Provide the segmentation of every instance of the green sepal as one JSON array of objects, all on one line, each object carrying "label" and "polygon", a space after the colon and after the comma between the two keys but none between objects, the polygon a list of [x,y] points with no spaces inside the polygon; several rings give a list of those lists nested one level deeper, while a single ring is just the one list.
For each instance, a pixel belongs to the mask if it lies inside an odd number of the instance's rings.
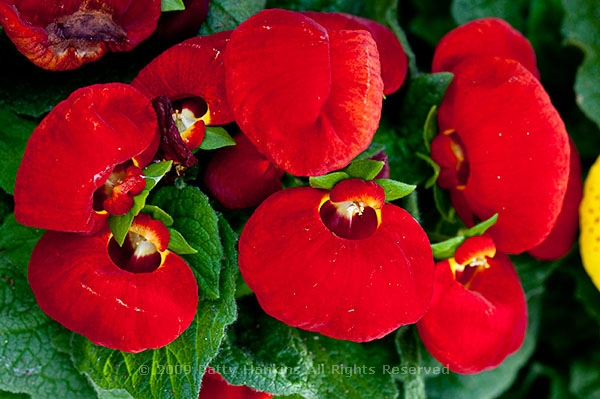
[{"label": "green sepal", "polygon": [[146,204],[146,200],[150,192],[162,178],[171,169],[173,161],[165,161],[151,164],[144,168],[143,173],[146,180],[146,186],[141,193],[134,197],[134,203],[132,207],[126,214],[118,216],[110,215],[108,221],[110,229],[117,243],[122,246],[133,220],[144,208]]},{"label": "green sepal", "polygon": [[434,257],[437,260],[447,259],[453,257],[456,250],[467,238],[484,234],[488,229],[496,223],[498,217],[498,213],[469,229],[464,231],[457,236],[447,240],[437,243],[431,245]]},{"label": "green sepal", "polygon": [[350,163],[350,165],[344,170],[350,177],[363,179],[364,180],[372,180],[380,173],[384,166],[386,162],[367,159],[362,160],[356,160]]},{"label": "green sepal", "polygon": [[185,9],[185,4],[184,6],[183,0],[162,0],[161,3],[161,12],[177,11],[181,11]]},{"label": "green sepal", "polygon": [[171,226],[174,222],[173,218],[169,214],[159,207],[155,205],[145,205],[141,212],[151,215],[152,219],[161,221],[166,227]]},{"label": "green sepal", "polygon": [[400,182],[395,180],[389,179],[377,179],[374,181],[383,188],[385,192],[385,201],[390,202],[402,198],[408,195],[416,189],[416,185],[412,185]]},{"label": "green sepal", "polygon": [[224,128],[220,127],[215,127],[207,126],[206,129],[205,137],[199,147],[200,149],[205,150],[213,150],[229,146],[233,146],[236,144],[231,136]]},{"label": "green sepal", "polygon": [[309,177],[309,185],[314,188],[321,189],[331,190],[336,184],[343,180],[350,178],[350,175],[344,172],[339,171],[337,172],[333,172],[325,175],[314,177]]},{"label": "green sepal", "polygon": [[437,106],[433,105],[430,109],[425,121],[423,131],[423,136],[425,145],[429,153],[431,150],[431,143],[434,138],[438,133],[437,118]]},{"label": "green sepal", "polygon": [[176,253],[180,255],[192,254],[196,254],[198,251],[192,247],[190,245],[181,234],[176,230],[172,228],[169,228],[170,235],[170,239],[168,247],[169,250]]}]

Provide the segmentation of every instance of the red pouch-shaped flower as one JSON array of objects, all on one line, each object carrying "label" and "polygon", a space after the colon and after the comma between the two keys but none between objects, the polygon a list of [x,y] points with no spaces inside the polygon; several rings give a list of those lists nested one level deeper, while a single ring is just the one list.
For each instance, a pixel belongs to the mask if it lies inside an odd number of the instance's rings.
[{"label": "red pouch-shaped flower", "polygon": [[433,256],[428,237],[414,218],[404,210],[392,204],[386,204],[383,189],[373,181],[351,179],[341,181],[329,191],[307,187],[290,188],[273,194],[258,207],[243,229],[239,243],[239,263],[243,278],[255,294],[265,312],[289,325],[316,332],[333,338],[362,342],[382,337],[401,326],[418,321],[425,312],[431,296],[433,273]]},{"label": "red pouch-shaped flower", "polygon": [[466,58],[483,56],[513,59],[519,62],[539,80],[539,72],[537,68],[535,52],[530,43],[524,36],[507,22],[498,18],[483,18],[468,22],[454,29],[445,35],[437,44],[432,63],[432,72],[451,71]]},{"label": "red pouch-shaped flower", "polygon": [[67,99],[56,105],[35,129],[27,144],[22,162],[16,176],[15,191],[15,218],[22,224],[39,228],[69,232],[89,233],[101,228],[109,212],[113,214],[124,214],[132,207],[133,199],[146,185],[141,170],[151,161],[158,146],[159,139],[156,115],[150,101],[132,86],[119,83],[95,85],[76,90]]},{"label": "red pouch-shaped flower", "polygon": [[260,11],[241,24],[233,31],[225,56],[227,95],[238,125],[260,152],[280,168],[296,176],[316,176],[344,167],[369,145],[378,126],[381,113],[383,93],[379,55],[376,44],[370,33],[364,30],[329,30],[301,13],[277,9]]},{"label": "red pouch-shaped flower", "polygon": [[225,207],[229,209],[242,209],[256,206],[273,193],[282,189],[281,179],[284,172],[275,166],[256,150],[253,144],[243,134],[239,133],[233,137],[237,145],[221,148],[209,162],[204,177],[204,181],[210,193]]},{"label": "red pouch-shaped flower", "polygon": [[457,250],[454,258],[437,263],[435,267],[435,280],[432,300],[425,315],[417,324],[419,334],[429,353],[445,366],[456,373],[469,374],[476,373],[496,367],[510,354],[520,348],[524,339],[527,326],[527,306],[525,296],[518,276],[509,258],[501,253],[497,253],[493,242],[488,236],[468,238]]},{"label": "red pouch-shaped flower", "polygon": [[498,213],[498,222],[488,230],[500,251],[507,253],[520,253],[539,245],[548,235],[555,224],[562,207],[569,176],[569,139],[562,120],[539,81],[517,61],[491,57],[477,57],[476,62],[464,61],[453,69],[454,77],[439,108],[438,119],[440,133],[432,142],[431,157],[442,168],[437,182],[441,187],[450,190],[453,204],[459,216],[469,226],[473,226],[478,220],[485,220]]},{"label": "red pouch-shaped flower", "polygon": [[133,222],[123,247],[118,246],[107,226],[95,235],[87,236],[51,231],[44,234],[34,249],[29,265],[28,274],[30,285],[40,307],[44,312],[67,328],[85,336],[96,344],[128,352],[136,352],[165,346],[176,338],[191,324],[196,312],[198,301],[198,287],[192,271],[183,259],[168,250],[169,232],[161,222],[151,219],[148,215],[140,214]]},{"label": "red pouch-shaped flower", "polygon": [[225,31],[208,36],[200,36],[189,39],[168,49],[143,68],[133,80],[131,84],[151,99],[161,96],[166,97],[172,104],[174,115],[175,123],[183,141],[189,150],[194,150],[200,145],[205,136],[206,125],[223,125],[233,121],[233,116],[226,98],[225,85],[225,72],[223,62],[225,48],[229,40],[230,31]]},{"label": "red pouch-shaped flower", "polygon": [[156,28],[161,11],[161,2],[157,0],[109,0],[105,1],[57,0],[46,1],[42,4],[35,0],[0,0],[0,23],[9,37],[20,52],[36,65],[47,70],[70,70],[78,68],[82,65],[99,59],[107,52],[129,51],[151,35]]}]

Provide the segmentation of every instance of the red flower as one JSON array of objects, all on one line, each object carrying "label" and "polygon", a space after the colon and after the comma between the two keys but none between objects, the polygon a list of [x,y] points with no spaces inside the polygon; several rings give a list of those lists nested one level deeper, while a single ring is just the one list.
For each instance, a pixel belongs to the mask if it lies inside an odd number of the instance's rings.
[{"label": "red flower", "polygon": [[240,209],[257,206],[270,195],[282,189],[281,178],[285,172],[275,166],[256,150],[253,144],[243,134],[239,133],[233,137],[237,145],[219,149],[208,165],[204,177],[204,181],[210,193],[224,206],[229,209]]},{"label": "red flower", "polygon": [[454,78],[447,91],[438,113],[439,134],[432,142],[431,157],[442,167],[438,182],[441,188],[450,189],[453,204],[462,220],[469,226],[475,225],[477,219],[484,220],[498,212],[498,221],[489,231],[499,249],[506,253],[520,253],[539,245],[548,235],[555,224],[563,203],[569,175],[569,140],[563,121],[538,80],[516,60],[491,57],[478,57],[476,62],[464,61],[453,68]]},{"label": "red flower", "polygon": [[457,373],[470,374],[494,368],[502,362],[506,357],[520,348],[524,339],[527,325],[527,308],[525,296],[518,276],[509,258],[501,253],[496,253],[495,245],[488,236],[468,238],[457,250],[454,258],[437,263],[435,267],[435,279],[432,299],[426,314],[417,324],[419,334],[426,348],[440,363]]},{"label": "red flower", "polygon": [[258,207],[245,226],[239,241],[239,262],[242,275],[266,313],[290,325],[335,338],[361,342],[380,338],[402,325],[417,322],[425,312],[432,293],[433,258],[428,238],[418,223],[404,210],[394,205],[384,203],[384,190],[373,181],[350,179],[341,181],[330,192],[309,187],[290,188],[273,194]]},{"label": "red flower", "polygon": [[165,346],[179,336],[191,323],[195,315],[198,302],[198,287],[191,269],[179,256],[167,250],[169,232],[161,222],[152,219],[147,215],[141,214],[134,220],[123,248],[118,246],[107,226],[95,235],[87,236],[51,231],[45,233],[34,249],[29,265],[28,275],[31,288],[41,309],[68,329],[83,335],[96,344],[123,351],[134,352]]},{"label": "red flower", "polygon": [[468,22],[452,30],[439,41],[436,47],[432,64],[432,72],[452,71],[456,66],[469,57],[497,57],[517,60],[537,78],[539,78],[535,53],[530,43],[523,35],[504,20],[497,18],[483,18]]},{"label": "red flower", "polygon": [[140,170],[152,160],[157,148],[159,139],[156,115],[149,100],[131,86],[119,83],[102,85],[94,85],[77,90],[53,109],[35,129],[27,144],[23,159],[17,174],[15,186],[15,217],[20,223],[38,228],[61,231],[89,233],[100,228],[107,217],[107,211],[114,214],[125,214],[132,205],[132,198],[146,186]]},{"label": "red flower", "polygon": [[129,51],[151,35],[156,28],[161,11],[161,2],[157,0],[126,0],[122,1],[112,0],[105,1],[57,0],[47,1],[41,6],[38,0],[0,0],[0,21],[6,33],[20,52],[36,65],[47,70],[70,70],[78,68],[83,64],[98,60],[107,52]]},{"label": "red flower", "polygon": [[199,398],[200,399],[269,399],[273,397],[273,395],[264,392],[260,392],[246,386],[238,386],[230,385],[222,376],[209,367],[203,377]]},{"label": "red flower", "polygon": [[151,99],[161,96],[167,97],[173,105],[174,115],[167,115],[174,118],[178,129],[185,144],[189,150],[196,149],[201,143],[204,138],[206,125],[223,125],[233,121],[233,117],[227,101],[225,90],[225,72],[223,62],[225,48],[229,40],[230,30],[207,36],[200,36],[189,39],[168,49],[143,68],[133,80],[131,84]]},{"label": "red flower", "polygon": [[388,28],[372,20],[345,13],[333,12],[321,12],[307,11],[302,13],[312,19],[324,27],[329,31],[334,30],[366,30],[371,34],[377,45],[381,66],[381,75],[384,85],[384,94],[388,95],[393,93],[399,89],[404,81],[406,76],[408,63],[406,54],[402,46],[393,32]]},{"label": "red flower", "polygon": [[377,44],[366,30],[329,30],[312,19],[300,13],[278,9],[260,11],[238,26],[233,32],[225,54],[227,94],[238,125],[260,152],[280,168],[296,176],[320,175],[344,167],[370,144],[380,119],[383,95],[383,85]]}]

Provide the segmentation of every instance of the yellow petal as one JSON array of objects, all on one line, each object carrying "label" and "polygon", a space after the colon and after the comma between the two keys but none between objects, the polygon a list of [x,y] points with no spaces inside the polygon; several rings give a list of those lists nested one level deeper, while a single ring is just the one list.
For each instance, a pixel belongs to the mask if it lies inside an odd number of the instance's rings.
[{"label": "yellow petal", "polygon": [[584,189],[582,201],[580,205],[580,251],[584,268],[591,278],[596,287],[600,290],[600,156],[591,168],[584,184]]}]

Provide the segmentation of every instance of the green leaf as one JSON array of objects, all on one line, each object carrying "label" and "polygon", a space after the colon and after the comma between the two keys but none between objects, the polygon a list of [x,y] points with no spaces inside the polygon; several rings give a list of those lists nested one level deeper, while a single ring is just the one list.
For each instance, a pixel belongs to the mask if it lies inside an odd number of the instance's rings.
[{"label": "green leaf", "polygon": [[172,167],[173,161],[165,161],[148,165],[143,171],[146,181],[146,185],[141,193],[134,197],[134,203],[131,209],[126,214],[118,216],[110,215],[108,221],[110,229],[115,239],[120,246],[122,246],[131,226],[133,220],[141,211],[146,205],[146,200],[150,192],[162,178]]},{"label": "green leaf", "polygon": [[242,22],[259,11],[265,8],[266,4],[266,0],[211,0],[209,12],[207,17],[200,30],[200,35],[208,35],[222,31],[234,29]]},{"label": "green leaf", "polygon": [[198,251],[189,245],[189,244],[181,234],[176,229],[169,228],[170,235],[170,239],[168,249],[180,255],[191,254],[196,254]]},{"label": "green leaf", "polygon": [[435,74],[423,74],[408,79],[403,90],[405,90],[405,96],[401,104],[400,112],[396,113],[393,119],[389,118],[382,120],[372,142],[384,145],[389,162],[391,178],[395,180],[418,185],[430,177],[429,169],[426,164],[417,154],[429,154],[423,139],[423,130],[432,106],[439,105],[452,79],[452,73],[437,73]]},{"label": "green leaf", "polygon": [[37,124],[29,120],[19,117],[5,107],[0,110],[0,171],[0,187],[9,194],[13,194],[16,175],[29,137]]},{"label": "green leaf", "polygon": [[185,4],[184,6],[183,0],[162,0],[161,3],[161,11],[163,12],[176,11],[180,11],[185,9]]},{"label": "green leaf", "polygon": [[219,280],[220,297],[214,300],[205,298],[200,300],[196,316],[192,324],[183,334],[170,344],[160,349],[145,351],[137,354],[125,353],[94,345],[82,336],[76,335],[72,342],[72,357],[78,369],[86,374],[103,390],[124,389],[135,399],[184,399],[197,398],[202,377],[207,365],[217,353],[224,335],[226,327],[236,319],[236,307],[234,296],[237,271],[236,236],[222,217],[218,222],[218,232],[223,242],[224,249],[223,256],[219,258],[223,267]]},{"label": "green leaf", "polygon": [[384,189],[385,193],[385,197],[386,201],[390,202],[404,197],[410,194],[416,189],[416,185],[411,185],[393,180],[389,179],[378,179],[374,181]]},{"label": "green leaf", "polygon": [[373,160],[366,159],[362,160],[358,160],[351,162],[349,166],[344,170],[350,177],[357,178],[365,180],[371,180],[375,178],[383,168],[385,164],[385,162]]},{"label": "green leaf", "polygon": [[245,297],[240,302],[240,316],[237,322],[228,330],[227,337],[217,358],[210,365],[232,384],[250,386],[256,389],[273,393],[277,395],[288,395],[297,394],[307,399],[347,398],[396,398],[398,393],[392,377],[389,373],[383,372],[386,365],[397,364],[398,360],[387,348],[387,344],[380,342],[363,345],[347,341],[336,340],[290,327],[262,313],[253,297]]},{"label": "green leaf", "polygon": [[234,140],[224,128],[207,126],[206,131],[205,137],[202,142],[199,148],[203,150],[212,150],[217,149],[228,146],[232,146],[236,144]]},{"label": "green leaf", "polygon": [[408,371],[404,374],[398,374],[401,378],[403,382],[405,399],[426,399],[425,388],[424,375],[419,372],[414,373],[410,373],[411,367],[417,367],[421,366],[422,360],[418,334],[414,326],[406,326],[401,328],[397,331],[395,339],[396,347],[401,359],[400,371],[404,370]]},{"label": "green leaf", "polygon": [[353,14],[358,14],[361,9],[361,3],[354,0],[268,0],[266,8],[282,8],[296,11],[315,10],[319,10],[333,12],[345,12]]},{"label": "green leaf", "polygon": [[562,30],[566,43],[577,47],[583,51],[584,59],[577,72],[574,89],[575,89],[577,105],[596,125],[600,126],[600,20],[598,16],[600,12],[600,3],[593,0],[562,0],[565,13]]},{"label": "green leaf", "polygon": [[191,247],[198,253],[181,255],[192,268],[198,281],[200,296],[212,299],[219,298],[219,275],[221,267],[221,259],[223,255],[223,248],[219,237],[218,220],[217,215],[210,205],[208,197],[196,188],[189,186],[180,189],[171,186],[162,188],[154,194],[152,202],[172,216],[174,220],[172,227],[182,234]]},{"label": "green leaf", "polygon": [[498,214],[495,215],[471,228],[459,233],[459,235],[453,238],[437,243],[431,245],[435,260],[441,260],[453,257],[455,251],[467,238],[484,234],[487,230],[497,222]]},{"label": "green leaf", "polygon": [[58,337],[71,334],[46,316],[37,305],[35,298],[29,287],[25,273],[33,244],[39,237],[40,231],[20,226],[10,216],[0,228],[0,343],[0,390],[16,393],[26,393],[35,398],[54,398],[73,399],[94,397],[92,389],[85,378],[78,373],[71,363],[68,355],[55,349],[52,343]]},{"label": "green leaf", "polygon": [[522,30],[525,21],[520,9],[519,4],[520,0],[452,0],[451,12],[454,19],[459,25],[475,19],[487,17],[497,17],[505,20],[518,30]]},{"label": "green leaf", "polygon": [[17,222],[14,217],[14,214],[10,214],[4,221],[0,227],[0,254],[4,256],[4,261],[8,263],[14,270],[19,270],[25,277],[27,274],[27,266],[29,262],[29,258],[34,247],[41,237],[44,231],[40,229],[36,229],[24,226]]},{"label": "green leaf", "polygon": [[[408,30],[414,35],[424,40],[427,44],[433,48],[444,35],[456,26],[456,24],[450,15],[450,0],[413,0],[408,3],[414,10],[414,14],[407,16],[405,12],[400,14],[401,19],[400,22],[403,26],[408,26]],[[404,1],[401,5],[406,5]]]},{"label": "green leaf", "polygon": [[425,161],[433,170],[433,174],[424,184],[425,188],[430,188],[434,186],[436,182],[439,175],[441,169],[439,165],[429,156],[424,154],[419,153],[415,154],[421,159]]},{"label": "green leaf", "polygon": [[339,171],[337,172],[333,172],[326,175],[314,177],[309,177],[309,182],[310,186],[314,188],[330,190],[338,183],[343,180],[350,178],[348,174],[344,172]]}]

